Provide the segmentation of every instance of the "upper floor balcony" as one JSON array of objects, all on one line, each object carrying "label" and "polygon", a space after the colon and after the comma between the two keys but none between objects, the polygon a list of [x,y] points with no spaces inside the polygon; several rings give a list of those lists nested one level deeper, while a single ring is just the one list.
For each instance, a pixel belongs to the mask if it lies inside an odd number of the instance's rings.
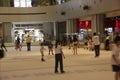
[{"label": "upper floor balcony", "polygon": [[58,5],[59,5],[67,2],[71,0],[0,0],[0,7],[31,7],[44,6]]}]

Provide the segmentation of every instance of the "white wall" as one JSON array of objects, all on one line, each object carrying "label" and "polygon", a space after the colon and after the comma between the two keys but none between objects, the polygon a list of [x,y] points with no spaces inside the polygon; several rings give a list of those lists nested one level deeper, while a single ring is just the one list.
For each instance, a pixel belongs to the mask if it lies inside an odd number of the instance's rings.
[{"label": "white wall", "polygon": [[[120,11],[120,0],[72,0],[72,1],[65,3],[61,5],[51,6],[34,7],[26,8],[21,8],[5,7],[0,7],[0,22],[19,22],[23,21],[21,22],[32,21],[55,21],[64,20],[68,19],[81,17],[85,16],[94,15],[92,14],[107,13],[113,11]],[[83,6],[86,5],[90,6],[90,10],[83,10]],[[66,14],[65,15],[61,15],[61,12],[66,12]],[[47,13],[45,14],[37,14],[39,13]],[[31,15],[31,13],[36,13],[33,15]],[[18,14],[16,15],[11,15],[13,14]],[[28,15],[23,15],[23,14],[27,14]]]}]

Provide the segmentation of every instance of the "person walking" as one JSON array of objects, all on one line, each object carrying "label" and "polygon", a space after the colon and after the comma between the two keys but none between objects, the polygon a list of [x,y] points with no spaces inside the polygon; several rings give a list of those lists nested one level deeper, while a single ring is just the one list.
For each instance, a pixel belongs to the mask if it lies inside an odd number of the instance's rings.
[{"label": "person walking", "polygon": [[100,42],[99,37],[94,31],[93,35],[92,40],[94,44],[95,56],[95,57],[99,57],[100,55]]},{"label": "person walking", "polygon": [[60,63],[60,69],[61,73],[65,73],[65,71],[63,69],[63,58],[65,58],[65,57],[62,50],[61,45],[61,44],[58,40],[55,45],[55,73],[58,73],[58,63]]},{"label": "person walking", "polygon": [[73,38],[73,55],[77,55],[78,53],[77,52],[78,44],[78,40],[76,35],[74,35]]},{"label": "person walking", "polygon": [[16,52],[19,48],[19,51],[21,51],[21,45],[20,41],[21,43],[19,35],[16,40]]},{"label": "person walking", "polygon": [[28,35],[26,38],[27,50],[27,51],[31,51],[31,37]]},{"label": "person walking", "polygon": [[109,34],[107,34],[105,42],[105,50],[109,51],[107,50],[109,50],[110,38]]},{"label": "person walking", "polygon": [[92,40],[90,39],[88,43],[89,49],[89,51],[94,51],[94,44]]},{"label": "person walking", "polygon": [[46,50],[44,47],[44,43],[42,42],[40,42],[40,47],[41,45],[40,49],[41,57],[41,61],[45,61],[44,56],[44,50]]},{"label": "person walking", "polygon": [[115,76],[114,77],[115,79],[113,80],[120,80],[120,57],[119,59],[120,51],[120,36],[117,36],[114,41],[114,45],[113,43],[111,50],[112,48],[112,58],[111,59],[112,71],[115,72]]},{"label": "person walking", "polygon": [[70,34],[68,37],[69,45],[69,49],[71,49],[72,43],[72,38]]}]

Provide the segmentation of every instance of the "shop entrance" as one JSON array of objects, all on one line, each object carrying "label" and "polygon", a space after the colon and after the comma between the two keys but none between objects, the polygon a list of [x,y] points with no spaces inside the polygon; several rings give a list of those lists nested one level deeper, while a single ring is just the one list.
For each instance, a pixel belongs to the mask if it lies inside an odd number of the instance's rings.
[{"label": "shop entrance", "polygon": [[21,42],[26,42],[26,38],[29,34],[32,39],[32,42],[38,42],[39,40],[43,41],[44,37],[43,31],[42,24],[14,24],[13,31],[13,38],[15,39],[16,36],[19,36],[21,40]]}]

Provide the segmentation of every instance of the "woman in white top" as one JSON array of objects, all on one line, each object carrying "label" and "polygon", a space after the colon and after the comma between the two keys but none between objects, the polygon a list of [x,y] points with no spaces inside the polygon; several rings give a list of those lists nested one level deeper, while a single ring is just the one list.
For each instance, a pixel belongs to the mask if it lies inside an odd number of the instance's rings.
[{"label": "woman in white top", "polygon": [[95,33],[93,33],[93,35],[92,40],[94,44],[95,56],[96,57],[98,57],[100,54],[100,43],[99,36]]},{"label": "woman in white top", "polygon": [[120,57],[119,59],[120,51],[120,36],[117,36],[115,39],[114,43],[115,42],[114,46],[113,44],[112,47],[112,56],[111,60],[112,68],[113,72],[115,72],[115,80],[120,80]]},{"label": "woman in white top", "polygon": [[60,69],[61,73],[64,73],[63,66],[63,58],[62,57],[66,58],[65,57],[64,55],[60,44],[61,44],[58,40],[55,45],[55,73],[58,73],[58,63],[60,63]]}]

